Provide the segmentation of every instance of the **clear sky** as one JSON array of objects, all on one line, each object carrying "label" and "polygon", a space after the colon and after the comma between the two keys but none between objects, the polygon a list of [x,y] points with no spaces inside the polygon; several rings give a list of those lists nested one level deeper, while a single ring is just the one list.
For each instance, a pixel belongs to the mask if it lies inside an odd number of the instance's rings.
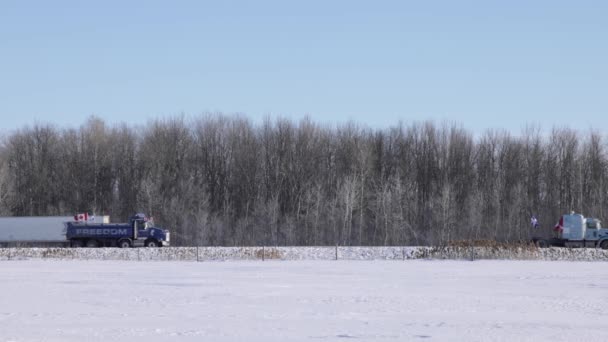
[{"label": "clear sky", "polygon": [[398,121],[452,120],[477,133],[487,128],[503,128],[517,133],[527,123],[602,130],[608,123],[608,1],[511,0],[459,1],[355,1],[351,0],[257,1],[59,1],[1,0],[0,11],[0,129],[9,130],[37,122],[52,122],[60,126],[79,125],[92,113],[111,122],[141,123],[153,118],[185,114],[189,116],[205,112],[243,113],[256,121],[267,115],[298,119],[306,115],[319,122],[338,123],[351,119],[372,127],[385,127]]}]

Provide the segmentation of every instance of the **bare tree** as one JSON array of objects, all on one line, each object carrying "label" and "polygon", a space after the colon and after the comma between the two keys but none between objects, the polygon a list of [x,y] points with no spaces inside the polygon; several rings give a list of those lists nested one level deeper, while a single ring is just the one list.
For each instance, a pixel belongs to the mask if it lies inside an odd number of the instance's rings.
[{"label": "bare tree", "polygon": [[322,126],[307,118],[296,123],[286,119],[267,119],[258,125],[239,115],[206,114],[188,121],[182,116],[150,122],[142,126],[108,126],[101,118],[91,117],[81,127],[65,129],[40,124],[14,131],[2,139],[0,147],[0,212],[7,215],[67,215],[81,210],[110,215],[114,221],[123,220],[134,211],[146,211],[159,224],[174,230],[174,242],[180,245],[364,245],[441,244],[463,239],[525,240],[530,236],[529,217],[537,214],[543,228],[549,229],[561,214],[573,210],[602,218],[608,203],[608,159],[603,136],[596,132],[581,134],[568,128],[555,128],[547,138],[543,136],[539,127],[527,126],[519,137],[503,131],[487,131],[478,138],[457,124],[403,123],[384,129],[370,129],[352,122],[336,127]]}]

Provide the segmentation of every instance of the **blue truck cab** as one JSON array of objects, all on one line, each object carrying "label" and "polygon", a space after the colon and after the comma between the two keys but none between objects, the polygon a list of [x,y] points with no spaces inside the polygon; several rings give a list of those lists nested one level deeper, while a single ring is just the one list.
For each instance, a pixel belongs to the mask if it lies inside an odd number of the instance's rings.
[{"label": "blue truck cab", "polygon": [[123,248],[136,247],[158,247],[170,245],[170,231],[156,227],[149,221],[144,214],[136,214],[130,218],[129,223],[121,223],[109,224],[85,222],[66,222],[66,238],[72,247],[119,247]]}]

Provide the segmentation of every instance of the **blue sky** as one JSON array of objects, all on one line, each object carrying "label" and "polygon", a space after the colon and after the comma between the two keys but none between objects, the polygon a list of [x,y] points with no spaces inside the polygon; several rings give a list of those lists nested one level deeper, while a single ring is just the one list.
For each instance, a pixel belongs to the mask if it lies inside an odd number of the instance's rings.
[{"label": "blue sky", "polygon": [[36,122],[52,122],[59,126],[80,125],[92,113],[110,122],[143,123],[150,119],[182,114],[190,116],[206,112],[243,113],[257,121],[267,115],[298,119],[306,115],[319,122],[338,123],[353,120],[372,127],[385,127],[402,120],[406,122],[428,120],[458,122],[471,131],[480,132],[488,128],[503,128],[517,133],[525,124],[539,124],[543,127],[562,126],[601,130],[608,122],[608,1],[315,1],[50,1],[4,0],[0,2],[0,129],[10,130]]}]

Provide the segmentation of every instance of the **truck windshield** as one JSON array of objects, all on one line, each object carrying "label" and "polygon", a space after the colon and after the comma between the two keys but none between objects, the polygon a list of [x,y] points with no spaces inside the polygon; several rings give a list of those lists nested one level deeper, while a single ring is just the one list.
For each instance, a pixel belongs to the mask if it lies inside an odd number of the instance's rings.
[{"label": "truck windshield", "polygon": [[148,227],[147,223],[142,220],[134,220],[134,227],[137,229],[147,229]]}]

